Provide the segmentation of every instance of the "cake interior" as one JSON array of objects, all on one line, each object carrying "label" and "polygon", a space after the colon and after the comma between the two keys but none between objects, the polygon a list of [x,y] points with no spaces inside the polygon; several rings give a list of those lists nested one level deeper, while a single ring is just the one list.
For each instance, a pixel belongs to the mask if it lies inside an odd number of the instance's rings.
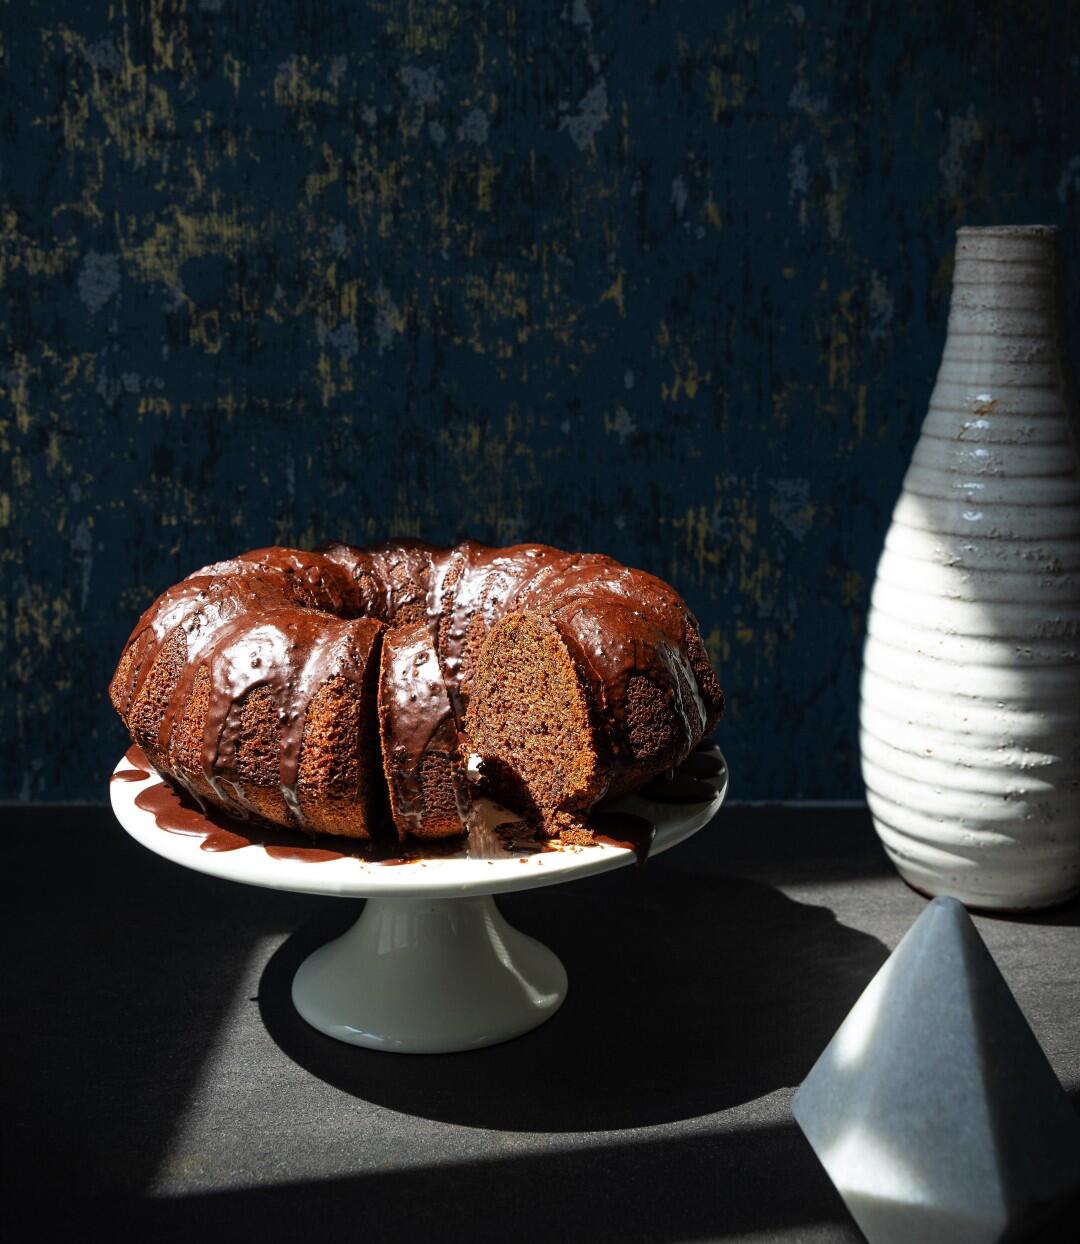
[{"label": "cake interior", "polygon": [[588,697],[574,661],[563,639],[550,623],[517,612],[509,615],[492,627],[481,648],[464,723],[465,745],[486,794],[534,821],[549,835],[576,827],[578,818],[602,793],[605,781],[599,769]]}]

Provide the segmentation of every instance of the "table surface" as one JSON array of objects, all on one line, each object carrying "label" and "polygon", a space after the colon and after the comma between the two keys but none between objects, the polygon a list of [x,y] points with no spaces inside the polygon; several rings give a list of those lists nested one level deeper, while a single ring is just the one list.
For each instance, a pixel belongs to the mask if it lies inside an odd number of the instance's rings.
[{"label": "table surface", "polygon": [[[5,1203],[74,1227],[135,1229],[156,1240],[224,1230],[267,1241],[334,1229],[386,1240],[696,1240],[859,1241],[860,1235],[789,1114],[792,1094],[863,988],[926,904],[894,876],[862,808],[732,806],[687,844],[638,868],[498,899],[508,920],[556,950],[569,971],[570,996],[550,1023],[504,1046],[448,1056],[397,1056],[340,1045],[300,1021],[289,1001],[290,978],[304,955],[354,920],[360,902],[254,889],[191,873],[140,849],[101,807],[5,808],[8,840],[44,846],[49,865],[9,893],[6,1024]],[[1080,1104],[1080,902],[1026,919],[976,918],[976,923],[1067,1092]]]}]

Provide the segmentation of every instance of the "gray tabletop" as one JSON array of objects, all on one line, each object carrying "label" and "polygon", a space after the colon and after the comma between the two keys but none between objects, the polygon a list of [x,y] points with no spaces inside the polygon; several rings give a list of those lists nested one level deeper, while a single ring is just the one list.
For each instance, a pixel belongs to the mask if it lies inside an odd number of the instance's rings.
[{"label": "gray tabletop", "polygon": [[[571,978],[567,1002],[549,1024],[504,1046],[451,1056],[400,1056],[346,1047],[310,1029],[290,1007],[290,976],[306,953],[354,920],[360,904],[253,889],[190,873],[140,849],[101,808],[6,809],[8,835],[45,864],[8,874],[20,878],[9,910],[4,1203],[33,1213],[79,1230],[133,1229],[158,1239],[228,1231],[266,1240],[334,1231],[396,1239],[861,1240],[789,1112],[792,1093],[877,968],[926,904],[892,874],[861,808],[730,807],[692,841],[645,866],[498,900],[509,920],[559,953]],[[978,927],[1067,1092],[1080,1103],[1080,903],[1027,919],[976,919]]]}]

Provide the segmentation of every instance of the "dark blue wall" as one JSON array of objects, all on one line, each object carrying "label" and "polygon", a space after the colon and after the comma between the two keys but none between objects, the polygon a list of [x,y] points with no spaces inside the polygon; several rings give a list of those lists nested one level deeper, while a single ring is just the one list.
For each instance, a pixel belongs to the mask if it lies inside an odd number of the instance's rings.
[{"label": "dark blue wall", "polygon": [[1079,34],[1068,4],[748,4],[578,0],[508,4],[132,0],[112,6],[21,1],[0,6],[0,396],[5,474],[0,483],[3,796],[45,800],[100,797],[124,737],[104,694],[113,663],[137,613],[163,588],[203,562],[261,543],[375,539],[394,533],[507,542],[528,538],[608,553],[671,579],[698,613],[732,706],[721,732],[743,798],[850,797],[860,794],[854,721],[863,617],[877,552],[924,411],[942,345],[957,224],[1065,223],[1073,358],[1080,328]]}]

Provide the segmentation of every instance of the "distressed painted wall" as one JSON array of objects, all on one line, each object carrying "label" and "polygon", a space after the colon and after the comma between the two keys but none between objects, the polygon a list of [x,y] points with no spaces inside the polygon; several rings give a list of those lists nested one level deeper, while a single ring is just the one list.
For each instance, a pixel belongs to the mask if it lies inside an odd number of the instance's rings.
[{"label": "distressed painted wall", "polygon": [[109,4],[0,3],[0,560],[4,678],[0,797],[40,800],[99,798],[124,737],[104,694],[114,660],[134,618],[157,592],[201,563],[256,544],[412,533],[444,541],[466,534],[501,543],[527,538],[607,552],[673,580],[697,610],[732,703],[722,736],[743,798],[858,796],[855,703],[863,618],[878,548],[924,410],[943,341],[955,226],[999,222],[1067,224],[1069,341],[1079,359],[1080,41],[1067,4],[686,3],[603,0],[501,4],[194,0],[117,0]]}]

